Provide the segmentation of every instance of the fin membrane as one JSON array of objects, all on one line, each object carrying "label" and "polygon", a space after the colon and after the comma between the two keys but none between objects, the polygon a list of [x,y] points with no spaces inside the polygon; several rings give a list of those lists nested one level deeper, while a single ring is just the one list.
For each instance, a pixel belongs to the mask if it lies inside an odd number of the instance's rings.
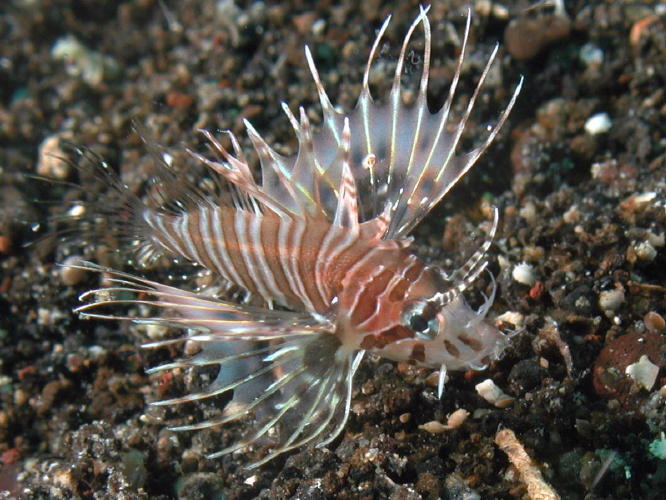
[{"label": "fin membrane", "polygon": [[[78,267],[85,270],[103,272],[110,276],[110,286],[85,292],[80,298],[85,303],[76,309],[82,318],[107,319],[125,319],[142,324],[155,324],[189,329],[190,333],[179,338],[160,340],[144,344],[146,349],[198,341],[202,350],[193,356],[172,361],[150,369],[149,373],[177,369],[193,369],[209,366],[219,367],[216,377],[201,391],[153,403],[156,407],[202,401],[223,394],[233,395],[219,415],[202,421],[171,428],[178,431],[206,429],[242,419],[252,423],[238,441],[208,456],[213,458],[255,445],[267,446],[269,450],[265,456],[248,467],[256,467],[284,452],[310,443],[322,446],[334,439],[343,428],[349,412],[353,376],[363,354],[346,352],[333,332],[333,325],[325,318],[297,312],[277,311],[237,304],[199,295],[83,261]],[[154,316],[139,318],[112,312],[132,306],[148,307],[157,310]]]}]

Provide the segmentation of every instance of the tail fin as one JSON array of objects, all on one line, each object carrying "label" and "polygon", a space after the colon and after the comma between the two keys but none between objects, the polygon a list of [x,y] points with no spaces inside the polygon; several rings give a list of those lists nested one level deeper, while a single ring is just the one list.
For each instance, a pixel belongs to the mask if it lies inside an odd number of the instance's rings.
[{"label": "tail fin", "polygon": [[[241,439],[207,456],[213,458],[255,445],[267,445],[271,448],[264,457],[248,466],[256,467],[289,450],[311,443],[324,446],[334,439],[344,427],[350,406],[353,375],[362,357],[362,353],[346,352],[333,332],[333,325],[325,318],[303,313],[269,310],[217,300],[85,262],[78,268],[111,274],[112,286],[84,293],[80,300],[88,302],[77,309],[81,317],[103,319],[128,319],[137,323],[166,325],[189,329],[190,335],[144,344],[145,349],[198,341],[202,351],[189,358],[181,359],[152,368],[149,372],[217,366],[219,370],[216,376],[204,390],[179,397],[152,403],[156,406],[175,405],[206,400],[222,394],[233,394],[231,400],[217,415],[200,422],[172,427],[176,431],[207,429],[242,419],[253,419]],[[106,313],[105,309],[133,305],[153,307],[159,311],[153,317],[141,318]]]},{"label": "tail fin", "polygon": [[62,241],[83,244],[94,242],[96,244],[103,243],[112,248],[129,249],[138,262],[145,262],[153,259],[159,254],[159,250],[150,238],[151,231],[144,218],[145,212],[151,209],[134,193],[121,180],[108,163],[92,150],[69,143],[63,143],[62,148],[67,157],[60,158],[71,165],[78,172],[79,184],[63,183],[74,188],[73,193],[73,200],[69,200],[61,212],[50,216],[49,221],[57,238]]},{"label": "tail fin", "polygon": [[[57,236],[62,240],[75,240],[82,244],[90,241],[107,243],[114,248],[128,249],[138,263],[147,264],[162,254],[174,251],[161,243],[157,234],[161,229],[157,219],[165,220],[172,216],[179,216],[188,211],[213,204],[234,206],[235,201],[243,208],[251,209],[237,198],[243,194],[228,185],[218,176],[209,174],[207,167],[196,160],[192,161],[192,154],[186,151],[180,159],[179,154],[170,152],[150,139],[146,130],[136,123],[135,131],[141,138],[152,159],[153,172],[146,182],[146,193],[140,197],[128,188],[105,160],[91,150],[63,141],[65,156],[62,160],[70,164],[79,173],[79,185],[71,184],[78,192],[78,197],[70,203],[65,212],[50,218]],[[175,168],[174,163],[183,163],[185,168]]]}]

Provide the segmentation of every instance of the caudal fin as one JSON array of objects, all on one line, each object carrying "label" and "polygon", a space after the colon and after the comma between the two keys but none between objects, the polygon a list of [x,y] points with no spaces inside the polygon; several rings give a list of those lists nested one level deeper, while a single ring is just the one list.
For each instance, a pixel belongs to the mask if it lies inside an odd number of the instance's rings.
[{"label": "caudal fin", "polygon": [[59,159],[70,164],[77,173],[78,183],[58,182],[72,188],[66,201],[58,212],[50,216],[50,229],[60,241],[84,246],[90,243],[106,245],[110,248],[128,250],[137,261],[144,262],[153,258],[161,252],[151,239],[151,231],[145,221],[145,212],[150,210],[140,197],[128,188],[109,164],[100,156],[89,149],[69,143],[63,143],[62,148],[65,155]]}]

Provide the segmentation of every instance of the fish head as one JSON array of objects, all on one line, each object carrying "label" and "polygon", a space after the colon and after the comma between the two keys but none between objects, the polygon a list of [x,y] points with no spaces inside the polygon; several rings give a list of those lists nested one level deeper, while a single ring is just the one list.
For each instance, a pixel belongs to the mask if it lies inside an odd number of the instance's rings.
[{"label": "fish head", "polygon": [[429,277],[426,272],[423,279],[406,294],[392,325],[378,335],[385,341],[377,344],[379,354],[394,360],[411,362],[422,366],[437,367],[445,366],[449,370],[483,369],[494,359],[499,358],[507,343],[507,336],[485,318],[494,298],[494,280],[492,293],[477,310],[469,306],[462,293],[445,293],[452,288],[444,288],[436,273]]},{"label": "fish head", "polygon": [[499,357],[506,345],[507,336],[485,318],[485,312],[481,309],[475,310],[469,306],[461,294],[445,305],[439,306],[424,300],[411,301],[406,304],[401,315],[401,325],[412,333],[413,335],[395,343],[394,349],[409,353],[408,360],[412,360],[422,365],[437,367],[444,365],[450,370],[484,369],[490,361]]}]

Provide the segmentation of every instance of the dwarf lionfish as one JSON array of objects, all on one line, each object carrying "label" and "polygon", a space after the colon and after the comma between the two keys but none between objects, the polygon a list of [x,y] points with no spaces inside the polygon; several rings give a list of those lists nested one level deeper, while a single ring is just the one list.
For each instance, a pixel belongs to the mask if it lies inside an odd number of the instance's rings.
[{"label": "dwarf lionfish", "polygon": [[[122,318],[145,324],[172,326],[188,331],[183,337],[153,341],[144,347],[172,346],[195,340],[199,345],[199,353],[153,368],[148,372],[217,366],[218,372],[204,390],[152,403],[158,406],[195,402],[226,393],[228,402],[215,417],[172,428],[178,430],[207,429],[244,418],[249,424],[243,438],[208,456],[216,457],[253,445],[265,445],[269,451],[251,466],[257,466],[286,451],[311,443],[324,447],[341,432],[349,415],[353,376],[365,352],[440,370],[438,393],[441,398],[448,370],[480,369],[499,356],[507,343],[506,336],[484,319],[494,299],[494,290],[476,312],[466,303],[463,294],[487,267],[485,256],[497,229],[497,209],[487,239],[461,268],[450,271],[423,262],[411,252],[408,234],[486,151],[510,113],[523,83],[521,78],[507,106],[480,146],[468,152],[457,152],[465,126],[498,50],[496,45],[459,120],[450,117],[469,36],[471,15],[469,11],[460,54],[446,102],[435,114],[428,111],[427,96],[432,31],[424,8],[407,31],[397,63],[387,103],[375,103],[369,92],[369,74],[391,17],[385,20],[370,51],[357,107],[347,115],[334,109],[325,91],[308,47],[305,53],[323,111],[323,125],[315,132],[302,106],[297,119],[286,104],[282,106],[298,138],[298,152],[284,157],[269,146],[246,119],[245,125],[261,166],[261,184],[257,182],[235,136],[229,132],[232,154],[208,131],[203,132],[216,159],[188,151],[191,156],[211,170],[226,188],[226,196],[212,196],[193,186],[182,189],[176,202],[155,196],[146,201],[131,193],[103,161],[96,164],[110,192],[82,217],[105,218],[106,230],[130,241],[143,256],[164,254],[189,260],[247,291],[256,301],[252,304],[223,300],[204,293],[191,292],[85,262],[80,267],[107,273],[112,284],[83,294],[77,311],[86,318]],[[422,72],[414,106],[404,105],[401,78],[411,38],[420,24],[424,33]],[[160,310],[152,318],[121,315],[101,309],[120,305],[149,306]],[[164,159],[161,170],[170,169]]]}]

